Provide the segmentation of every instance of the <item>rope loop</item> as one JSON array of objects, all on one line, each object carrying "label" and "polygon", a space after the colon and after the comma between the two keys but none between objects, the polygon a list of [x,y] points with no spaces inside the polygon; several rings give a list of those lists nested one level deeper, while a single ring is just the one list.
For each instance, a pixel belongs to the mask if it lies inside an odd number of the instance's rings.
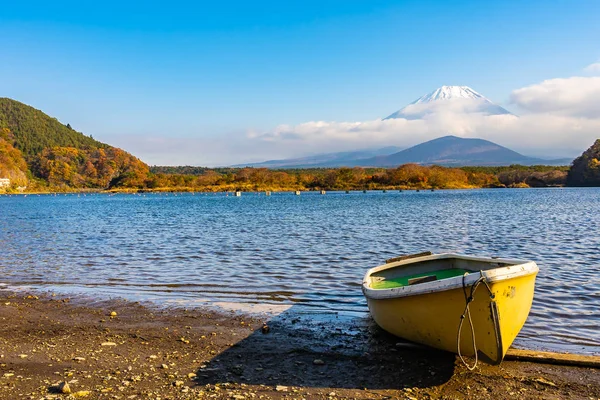
[{"label": "rope loop", "polygon": [[[478,361],[478,356],[475,337],[475,332],[469,307],[471,302],[473,302],[475,293],[480,284],[483,282],[488,291],[491,299],[495,297],[483,273],[480,269],[480,278],[478,279],[471,285],[469,294],[467,294],[467,286],[465,280],[466,276],[470,273],[466,272],[465,273],[462,280],[463,291],[465,298],[465,308],[463,313],[460,318],[457,337],[457,351],[459,357],[468,370],[472,371],[477,367]],[[475,361],[472,367],[467,363],[462,355],[461,350],[460,343],[462,327],[465,317],[468,317],[470,327],[473,346]]]}]

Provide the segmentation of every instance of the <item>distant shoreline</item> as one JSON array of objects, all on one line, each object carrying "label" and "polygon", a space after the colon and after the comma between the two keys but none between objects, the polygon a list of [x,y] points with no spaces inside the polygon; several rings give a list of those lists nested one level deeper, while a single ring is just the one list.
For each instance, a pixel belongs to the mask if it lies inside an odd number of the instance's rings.
[{"label": "distant shoreline", "polygon": [[[0,192],[0,196],[17,196],[40,195],[70,195],[103,194],[107,195],[114,194],[139,194],[146,193],[150,194],[171,193],[188,193],[211,194],[228,194],[233,195],[237,192],[249,194],[263,194],[268,193],[272,194],[285,193],[292,194],[296,192],[305,193],[315,193],[322,190],[307,189],[267,190],[201,190],[183,187],[183,188],[134,189],[109,189],[105,190],[93,189],[83,189],[58,191],[33,191],[11,192]],[[467,191],[471,190],[488,189],[528,189],[532,188],[537,189],[566,188],[566,185],[556,185],[541,187],[519,186],[508,187],[506,186],[482,187],[433,188],[399,188],[377,189],[339,189],[323,190],[326,194],[332,192],[337,193],[342,192],[357,193],[384,192],[388,193],[399,192],[423,192],[455,190],[463,190]]]}]

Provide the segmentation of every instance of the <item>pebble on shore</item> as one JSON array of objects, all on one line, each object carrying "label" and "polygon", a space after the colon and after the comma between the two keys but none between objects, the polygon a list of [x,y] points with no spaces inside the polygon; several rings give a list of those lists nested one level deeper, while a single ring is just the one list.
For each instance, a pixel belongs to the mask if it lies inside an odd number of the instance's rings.
[{"label": "pebble on shore", "polygon": [[[168,399],[195,400],[202,398],[244,399],[295,398],[354,398],[369,399],[394,398],[438,398],[442,395],[452,398],[560,398],[566,393],[575,398],[600,398],[600,379],[595,370],[554,366],[547,370],[530,363],[505,362],[501,368],[481,364],[476,373],[470,373],[456,363],[452,356],[432,352],[425,355],[417,348],[405,348],[387,339],[368,335],[366,327],[362,335],[310,331],[293,320],[287,323],[269,320],[270,335],[263,335],[264,321],[246,316],[240,317],[203,310],[155,310],[131,303],[119,318],[98,323],[98,315],[106,315],[108,311],[42,297],[36,300],[5,293],[0,299],[0,339],[3,356],[0,361],[0,399],[147,399]],[[119,311],[127,305],[118,303]],[[393,368],[393,374],[382,368]]]}]

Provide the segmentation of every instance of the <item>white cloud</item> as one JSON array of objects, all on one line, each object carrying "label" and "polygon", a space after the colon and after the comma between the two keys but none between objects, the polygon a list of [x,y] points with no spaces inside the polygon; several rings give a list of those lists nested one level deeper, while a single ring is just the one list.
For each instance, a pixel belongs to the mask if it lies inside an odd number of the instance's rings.
[{"label": "white cloud", "polygon": [[592,74],[596,74],[596,73],[600,74],[600,61],[595,63],[594,63],[586,67],[584,70],[585,71]]},{"label": "white cloud", "polygon": [[530,114],[519,117],[508,115],[486,116],[479,114],[448,113],[440,112],[425,119],[417,120],[395,119],[358,122],[337,122],[315,121],[294,125],[282,125],[261,134],[254,132],[233,134],[210,138],[163,138],[156,136],[123,135],[102,138],[107,142],[130,151],[150,165],[187,165],[222,166],[277,159],[294,158],[315,154],[392,146],[408,147],[449,134],[461,137],[475,137],[489,140],[527,155],[545,158],[575,157],[592,144],[600,136],[600,118],[586,118],[548,114]]},{"label": "white cloud", "polygon": [[576,155],[589,146],[597,138],[600,131],[600,118],[594,119],[564,116],[560,115],[532,114],[519,117],[512,115],[502,115],[490,116],[467,114],[439,113],[427,119],[417,120],[396,119],[359,122],[308,122],[294,126],[282,125],[261,136],[254,136],[252,140],[268,141],[272,145],[277,142],[279,148],[293,148],[297,151],[301,149],[307,151],[333,152],[370,147],[381,147],[393,145],[407,147],[448,134],[464,137],[476,137],[486,139],[519,151],[527,155],[554,157]]},{"label": "white cloud", "polygon": [[538,84],[533,85],[513,91],[511,95],[511,100],[520,107],[534,113],[550,113],[575,117],[596,118],[600,118],[600,109],[597,104],[600,104],[600,77],[571,77],[546,80]]}]

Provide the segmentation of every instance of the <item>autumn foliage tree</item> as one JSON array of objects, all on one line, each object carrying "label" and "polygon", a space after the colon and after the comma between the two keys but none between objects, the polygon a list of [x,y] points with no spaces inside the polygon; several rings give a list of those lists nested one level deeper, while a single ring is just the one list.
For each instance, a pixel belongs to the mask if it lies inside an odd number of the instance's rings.
[{"label": "autumn foliage tree", "polygon": [[14,136],[8,128],[0,128],[0,178],[9,178],[12,186],[26,186],[28,181],[27,176],[27,164],[20,150],[19,150],[13,146]]},{"label": "autumn foliage tree", "polygon": [[125,151],[116,148],[84,149],[79,149],[71,147],[52,147],[42,151],[33,164],[33,172],[55,186],[66,186],[72,188],[110,188],[114,187],[137,188],[145,187],[149,172],[147,165]]}]

